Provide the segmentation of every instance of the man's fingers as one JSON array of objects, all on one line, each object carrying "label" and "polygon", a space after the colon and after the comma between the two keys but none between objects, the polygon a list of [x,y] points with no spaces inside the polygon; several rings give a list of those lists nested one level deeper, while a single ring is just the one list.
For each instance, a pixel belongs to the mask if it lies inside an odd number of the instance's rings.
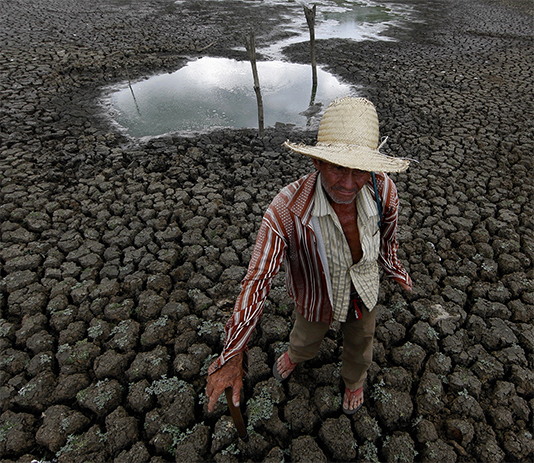
[{"label": "man's fingers", "polygon": [[235,378],[233,382],[231,387],[233,392],[232,396],[232,400],[235,407],[239,407],[240,402],[241,390],[243,385],[242,376],[238,376],[240,377]]},{"label": "man's fingers", "polygon": [[234,406],[237,408],[239,407],[240,403],[240,387],[235,387],[235,385],[234,384],[233,390],[233,394],[232,398]]},{"label": "man's fingers", "polygon": [[216,403],[224,389],[219,386],[219,381],[214,381],[213,378],[209,378],[207,384],[206,393],[209,399],[208,404],[208,411],[213,412]]},{"label": "man's fingers", "polygon": [[210,393],[208,393],[209,400],[208,403],[208,410],[209,412],[213,412],[216,403],[220,396],[222,392],[222,390],[214,390]]},{"label": "man's fingers", "polygon": [[210,396],[208,404],[208,410],[210,413],[214,411],[215,404],[217,400]]}]

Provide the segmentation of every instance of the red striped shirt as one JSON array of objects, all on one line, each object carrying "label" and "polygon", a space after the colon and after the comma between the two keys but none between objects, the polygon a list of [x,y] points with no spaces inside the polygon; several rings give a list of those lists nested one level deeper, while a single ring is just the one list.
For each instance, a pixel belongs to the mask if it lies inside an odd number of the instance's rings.
[{"label": "red striped shirt", "polygon": [[[264,304],[270,290],[272,281],[284,262],[286,267],[286,285],[288,293],[294,300],[298,311],[309,321],[330,323],[332,319],[332,308],[325,279],[323,267],[317,249],[316,237],[310,222],[313,209],[317,173],[307,175],[285,187],[274,199],[264,215],[247,273],[241,284],[241,292],[237,299],[232,316],[225,325],[226,337],[223,353],[209,368],[208,373],[213,373],[227,361],[238,353],[246,351],[247,344],[263,312]],[[386,174],[377,173],[376,178],[383,209],[381,229],[381,247],[378,261],[388,276],[411,286],[411,279],[398,259],[397,255],[398,243],[396,237],[398,214],[398,197],[395,184]],[[371,181],[368,185],[374,198],[373,186]]]}]

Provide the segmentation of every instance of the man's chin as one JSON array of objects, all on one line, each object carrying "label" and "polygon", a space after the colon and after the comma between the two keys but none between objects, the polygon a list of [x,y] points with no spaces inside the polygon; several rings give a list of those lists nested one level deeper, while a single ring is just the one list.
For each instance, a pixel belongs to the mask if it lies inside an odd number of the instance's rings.
[{"label": "man's chin", "polygon": [[331,198],[335,203],[340,204],[351,204],[356,198],[356,194],[350,195],[344,195],[334,194],[336,195],[331,195]]}]

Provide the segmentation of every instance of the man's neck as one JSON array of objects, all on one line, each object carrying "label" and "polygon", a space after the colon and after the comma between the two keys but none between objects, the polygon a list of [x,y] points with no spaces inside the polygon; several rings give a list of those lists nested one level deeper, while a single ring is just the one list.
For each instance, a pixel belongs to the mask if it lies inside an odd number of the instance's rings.
[{"label": "man's neck", "polygon": [[334,211],[338,216],[342,215],[351,214],[356,210],[356,199],[350,203],[346,204],[334,202],[331,198],[327,196],[328,200],[332,207]]}]

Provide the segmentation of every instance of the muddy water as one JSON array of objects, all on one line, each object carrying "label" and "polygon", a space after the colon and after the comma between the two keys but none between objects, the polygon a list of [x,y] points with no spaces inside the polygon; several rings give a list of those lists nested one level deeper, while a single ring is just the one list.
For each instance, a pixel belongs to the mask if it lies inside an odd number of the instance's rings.
[{"label": "muddy water", "polygon": [[[407,27],[413,20],[412,11],[409,6],[388,2],[328,0],[324,0],[310,3],[308,7],[316,5],[315,36],[317,40],[333,38],[347,39],[357,41],[369,40],[382,41],[390,41],[394,39],[387,33],[397,28]],[[288,23],[285,30],[292,33],[290,37],[259,49],[262,54],[274,59],[283,57],[283,48],[292,44],[309,40],[309,30],[303,12],[303,8],[301,3],[292,2],[287,15]],[[273,4],[280,4],[280,1],[272,1]]]},{"label": "muddy water", "polygon": [[[258,127],[258,112],[250,62],[206,57],[190,63],[172,74],[159,75],[123,88],[112,95],[109,102],[114,111],[114,118],[132,137],[154,136],[169,132],[200,131],[218,127],[253,128]],[[355,93],[355,89],[319,68],[317,93],[312,102],[312,89],[311,66],[287,63],[279,61],[257,62],[264,109],[264,121],[267,128],[277,123],[294,124],[302,127],[314,125],[325,106],[336,97]]]},{"label": "muddy water", "polygon": [[[155,76],[143,81],[132,84],[125,83],[117,88],[113,88],[106,104],[116,124],[131,137],[156,136],[171,132],[204,131],[221,127],[244,128],[258,128],[258,111],[250,62],[207,57],[189,63],[174,73]],[[260,84],[264,108],[264,126],[271,127],[278,123],[293,124],[299,127],[315,127],[326,106],[337,97],[358,93],[356,89],[343,83],[335,76],[319,68],[317,92],[312,91],[312,67],[284,62],[283,49],[291,44],[309,40],[309,31],[301,3],[273,0],[266,0],[270,5],[285,8],[286,20],[284,30],[287,34],[284,39],[262,46],[258,43],[258,55],[271,60],[258,62]],[[384,33],[391,27],[398,26],[409,17],[409,9],[385,3],[323,0],[315,3],[316,7],[315,35],[317,39],[340,38],[355,40],[392,40]],[[210,4],[220,6],[220,0],[209,0],[203,3],[204,9]],[[251,9],[258,6],[253,2],[247,2]],[[189,1],[178,2],[186,6]]]}]

